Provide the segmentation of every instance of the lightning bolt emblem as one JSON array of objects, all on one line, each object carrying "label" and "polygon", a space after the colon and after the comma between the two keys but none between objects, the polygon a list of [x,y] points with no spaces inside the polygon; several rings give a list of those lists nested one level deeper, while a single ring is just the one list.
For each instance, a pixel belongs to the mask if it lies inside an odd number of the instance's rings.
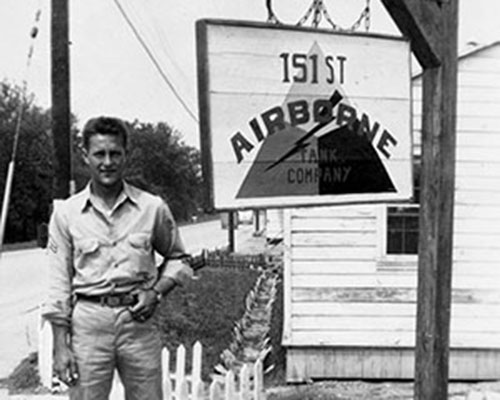
[{"label": "lightning bolt emblem", "polygon": [[[301,150],[307,148],[311,143],[306,141],[310,138],[325,126],[336,118],[332,116],[331,118],[326,121],[319,123],[315,126],[308,132],[302,137],[296,141],[293,147],[265,169],[266,172],[272,169],[286,160],[297,153]],[[332,109],[341,101],[343,97],[338,90],[336,90],[328,100],[332,106]],[[323,109],[321,114],[325,114],[325,109]]]}]

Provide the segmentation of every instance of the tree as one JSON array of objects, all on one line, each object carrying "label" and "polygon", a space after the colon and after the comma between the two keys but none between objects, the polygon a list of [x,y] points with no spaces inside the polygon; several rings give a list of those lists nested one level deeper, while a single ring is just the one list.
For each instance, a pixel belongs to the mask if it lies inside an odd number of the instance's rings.
[{"label": "tree", "polygon": [[127,175],[129,180],[137,185],[142,187],[159,195],[167,201],[176,219],[181,221],[187,220],[200,209],[201,199],[201,178],[200,155],[198,150],[183,143],[180,134],[165,123],[152,124],[135,121],[132,125],[130,143],[129,165],[127,169]]},{"label": "tree", "polygon": [[51,199],[53,170],[52,163],[52,150],[50,134],[50,117],[49,112],[35,105],[33,95],[26,95],[21,88],[2,80],[0,84],[0,194],[3,198],[5,188],[8,165],[11,159],[14,137],[21,104],[23,109],[11,196],[5,235],[5,242],[27,241],[36,238],[38,225],[48,220]]}]

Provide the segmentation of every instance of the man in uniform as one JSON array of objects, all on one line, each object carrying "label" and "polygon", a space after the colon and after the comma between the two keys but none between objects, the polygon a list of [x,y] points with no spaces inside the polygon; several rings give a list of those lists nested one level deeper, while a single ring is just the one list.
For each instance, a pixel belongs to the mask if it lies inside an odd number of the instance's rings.
[{"label": "man in uniform", "polygon": [[[68,199],[56,204],[49,226],[49,293],[42,316],[51,322],[54,335],[54,371],[61,380],[70,386],[70,399],[75,400],[103,400],[108,398],[116,368],[120,376],[128,400],[161,400],[161,344],[159,332],[151,318],[161,298],[169,293],[177,284],[182,284],[191,278],[192,272],[177,227],[167,204],[160,198],[134,187],[123,180],[127,151],[128,127],[120,119],[109,117],[97,117],[89,120],[83,130],[84,159],[90,170],[91,178],[86,188]],[[155,252],[163,256],[163,261],[158,267],[155,263]]]}]

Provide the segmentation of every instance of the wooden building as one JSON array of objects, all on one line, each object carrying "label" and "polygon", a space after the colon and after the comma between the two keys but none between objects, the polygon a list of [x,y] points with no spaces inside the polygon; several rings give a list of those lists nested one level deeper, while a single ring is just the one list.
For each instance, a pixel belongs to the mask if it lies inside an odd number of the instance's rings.
[{"label": "wooden building", "polygon": [[[283,345],[287,348],[287,381],[296,382],[318,378],[356,378],[411,379],[414,375],[414,348],[415,344],[418,235],[418,203],[408,204],[382,204],[288,209],[284,213],[285,272]],[[458,73],[457,145],[452,298],[450,349],[450,379],[499,379],[500,375],[500,41],[487,46],[476,47],[459,58]],[[413,78],[413,101],[415,172],[417,182],[420,151],[421,99],[421,75]]]}]

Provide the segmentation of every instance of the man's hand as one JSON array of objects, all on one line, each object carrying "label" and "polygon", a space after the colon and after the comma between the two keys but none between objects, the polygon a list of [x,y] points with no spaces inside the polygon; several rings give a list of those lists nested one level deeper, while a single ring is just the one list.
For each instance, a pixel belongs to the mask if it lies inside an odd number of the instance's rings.
[{"label": "man's hand", "polygon": [[57,377],[64,383],[69,386],[73,386],[77,383],[78,377],[78,369],[75,357],[68,343],[68,328],[61,326],[53,325],[54,339],[54,351],[53,370]]},{"label": "man's hand", "polygon": [[147,320],[153,315],[157,305],[159,301],[157,297],[157,292],[152,289],[147,289],[145,290],[140,290],[135,293],[138,300],[136,304],[129,308],[130,313],[134,319],[140,322],[143,322]]}]

